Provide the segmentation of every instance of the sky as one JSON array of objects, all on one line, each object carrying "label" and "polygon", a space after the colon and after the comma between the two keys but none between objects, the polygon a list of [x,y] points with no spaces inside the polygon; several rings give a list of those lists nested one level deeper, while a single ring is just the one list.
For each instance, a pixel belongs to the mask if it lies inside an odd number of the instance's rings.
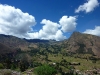
[{"label": "sky", "polygon": [[90,34],[98,36],[100,36],[100,0],[0,0],[0,34],[11,35],[21,38],[34,39],[53,39],[58,41],[66,39],[68,39],[73,32],[74,31],[78,31],[82,33]]}]

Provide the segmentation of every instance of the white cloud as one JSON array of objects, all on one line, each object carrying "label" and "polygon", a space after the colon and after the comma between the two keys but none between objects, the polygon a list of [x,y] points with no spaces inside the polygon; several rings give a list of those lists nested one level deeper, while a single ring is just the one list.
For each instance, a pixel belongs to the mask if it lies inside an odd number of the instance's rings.
[{"label": "white cloud", "polygon": [[[73,31],[76,27],[76,23],[77,25],[76,20],[77,17],[73,16],[68,16],[70,17],[66,16],[64,16],[60,19],[59,24],[51,21],[49,20],[43,19],[41,23],[42,24],[44,24],[43,28],[38,32],[38,37],[44,39],[54,39],[59,41],[60,40],[66,39],[66,36],[63,35],[63,33],[64,32],[69,32]],[[62,31],[63,31],[63,32],[62,32]]]},{"label": "white cloud", "polygon": [[85,31],[83,33],[95,35],[100,36],[100,26],[95,26],[95,29],[88,29]]},{"label": "white cloud", "polygon": [[56,23],[49,20],[43,19],[41,23],[41,24],[45,24],[44,25],[42,30],[47,33],[50,34],[55,34],[57,32],[58,28],[60,25]]},{"label": "white cloud", "polygon": [[[66,16],[64,16],[60,19],[59,23],[56,23],[49,20],[43,19],[41,23],[42,24],[44,24],[42,29],[38,32],[38,37],[44,39],[54,39],[59,41],[60,40],[66,39],[66,36],[63,35],[63,33],[64,32],[69,32],[73,31],[76,27],[76,23],[77,25],[76,20],[77,17],[73,16],[68,16],[70,17]],[[62,31],[63,31],[63,32],[62,32]]]},{"label": "white cloud", "polygon": [[59,29],[60,25],[57,23],[53,22],[49,20],[43,19],[41,23],[42,24],[44,24],[43,28],[40,30],[38,34],[39,34],[39,38],[46,39],[53,39],[58,40],[58,41],[66,38],[63,34]]},{"label": "white cloud", "polygon": [[4,5],[0,4],[0,34],[12,35],[23,38],[28,37],[29,37],[28,32],[32,30],[31,27],[32,26],[34,26],[36,24],[34,16],[30,15],[27,13],[22,12],[21,10],[12,6],[6,5]]},{"label": "white cloud", "polygon": [[59,22],[62,27],[61,30],[64,32],[69,32],[73,31],[76,27],[77,23],[76,22],[77,18],[74,16],[68,16],[70,17],[66,16],[63,16],[60,20]]},{"label": "white cloud", "polygon": [[66,36],[64,36],[61,30],[58,30],[55,36],[56,40],[59,40],[57,41],[62,40],[66,39]]},{"label": "white cloud", "polygon": [[66,36],[64,36],[62,31],[58,28],[60,28],[60,25],[57,23],[53,22],[49,20],[43,19],[41,22],[41,24],[43,24],[42,30],[41,28],[38,32],[31,33],[27,33],[32,37],[30,38],[34,38],[47,39],[54,39],[58,41],[65,39],[66,39]]},{"label": "white cloud", "polygon": [[75,10],[75,13],[79,13],[81,11],[86,11],[84,12],[88,13],[92,11],[98,6],[99,6],[99,4],[98,0],[87,0],[87,2],[82,5],[79,6],[78,9]]},{"label": "white cloud", "polygon": [[31,33],[27,33],[29,37],[26,38],[28,39],[39,39],[39,35],[38,32],[35,32]]},{"label": "white cloud", "polygon": [[58,41],[61,40],[66,39],[66,36],[64,36],[63,32],[67,32],[72,31],[76,28],[76,17],[71,16],[67,17],[69,16],[64,16],[60,19],[59,23],[53,22],[49,20],[43,19],[41,22],[42,25],[43,23],[42,29],[38,30],[40,31],[34,32],[32,25],[33,26],[35,26],[36,22],[34,16],[30,15],[27,13],[22,12],[21,10],[12,6],[6,5],[4,5],[0,4],[0,34],[11,35],[16,36],[20,38],[24,38],[33,39],[35,38],[40,39],[54,39]]}]

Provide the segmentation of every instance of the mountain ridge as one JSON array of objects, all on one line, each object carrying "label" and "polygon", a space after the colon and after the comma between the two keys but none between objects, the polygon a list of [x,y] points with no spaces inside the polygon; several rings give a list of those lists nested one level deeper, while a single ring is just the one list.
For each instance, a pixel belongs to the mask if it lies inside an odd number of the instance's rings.
[{"label": "mountain ridge", "polygon": [[29,50],[30,50],[30,46],[32,48],[38,48],[39,50],[39,46],[42,46],[38,44],[43,43],[45,45],[48,43],[49,46],[51,42],[53,46],[54,44],[55,46],[55,44],[62,47],[62,49],[66,50],[66,52],[78,53],[82,53],[84,54],[86,53],[96,55],[99,57],[100,57],[100,49],[99,51],[100,47],[100,37],[98,36],[93,35],[89,34],[86,34],[75,31],[75,32],[72,33],[72,34],[68,39],[61,41],[58,42],[54,40],[48,40],[34,39],[21,39],[14,36],[0,34],[0,43],[6,45],[7,47],[14,48],[14,49],[19,48],[24,51]]},{"label": "mountain ridge", "polygon": [[76,53],[76,52],[79,53],[77,52],[82,53],[91,53],[89,54],[93,53],[95,55],[96,55],[100,57],[100,49],[99,51],[100,47],[100,37],[98,36],[87,34],[82,33],[78,32],[73,32],[73,33],[69,39],[68,40],[68,45],[70,45],[68,48],[69,50]]}]

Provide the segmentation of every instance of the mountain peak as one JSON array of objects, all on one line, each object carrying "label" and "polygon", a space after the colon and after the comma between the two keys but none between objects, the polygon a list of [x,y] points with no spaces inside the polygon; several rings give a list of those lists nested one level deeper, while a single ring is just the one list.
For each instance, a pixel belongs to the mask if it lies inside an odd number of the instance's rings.
[{"label": "mountain peak", "polygon": [[81,53],[79,52],[84,53],[90,53],[91,54],[92,53],[98,56],[100,56],[100,37],[88,34],[84,34],[76,31],[75,32],[74,31],[68,40],[68,49],[69,51],[77,53],[77,52]]},{"label": "mountain peak", "polygon": [[71,36],[74,35],[78,35],[83,34],[77,31],[74,31]]}]

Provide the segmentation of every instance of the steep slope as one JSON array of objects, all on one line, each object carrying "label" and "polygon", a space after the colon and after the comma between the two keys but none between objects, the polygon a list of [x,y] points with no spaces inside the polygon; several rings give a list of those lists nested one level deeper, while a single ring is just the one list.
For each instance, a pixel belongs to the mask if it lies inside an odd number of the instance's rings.
[{"label": "steep slope", "polygon": [[9,47],[12,48],[21,48],[21,50],[28,50],[28,47],[29,43],[22,39],[18,38],[14,36],[6,35],[0,34],[0,43],[4,44],[4,45]]},{"label": "steep slope", "polygon": [[100,37],[88,34],[84,34],[79,32],[73,32],[73,33],[70,38],[66,41],[68,46],[67,50],[72,51],[70,52],[74,52],[77,53],[75,52],[80,53],[85,53],[94,54],[100,57]]},{"label": "steep slope", "polygon": [[19,48],[20,48],[20,49],[25,51],[26,50],[30,50],[31,46],[32,48],[35,47],[33,48],[38,48],[40,42],[41,43],[42,43],[46,45],[47,43],[50,44],[57,42],[55,40],[51,40],[37,39],[22,39],[14,36],[8,35],[0,34],[0,43],[1,43],[11,48],[16,48],[14,49]]},{"label": "steep slope", "polygon": [[15,50],[14,50],[0,43],[0,56],[2,54],[6,54],[11,53],[17,51]]}]

